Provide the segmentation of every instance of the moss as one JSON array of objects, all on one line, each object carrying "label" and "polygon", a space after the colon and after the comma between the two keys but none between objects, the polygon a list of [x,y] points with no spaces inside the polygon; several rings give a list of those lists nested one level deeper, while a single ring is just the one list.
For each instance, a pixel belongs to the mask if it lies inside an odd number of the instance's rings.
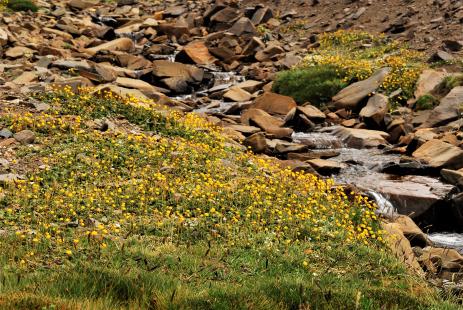
[{"label": "moss", "polygon": [[319,106],[330,101],[332,97],[348,84],[342,81],[343,74],[333,66],[319,65],[309,67],[300,69],[295,69],[279,73],[273,87],[273,91],[285,95],[293,97],[299,104],[307,102]]},{"label": "moss", "polygon": [[433,96],[429,94],[425,94],[427,95],[424,95],[419,98],[418,99],[416,103],[416,109],[419,110],[428,110],[433,108],[439,103],[438,99]]},{"label": "moss", "polygon": [[15,11],[28,11],[37,12],[38,10],[38,8],[32,1],[28,0],[9,0],[7,4],[7,7],[12,10]]}]

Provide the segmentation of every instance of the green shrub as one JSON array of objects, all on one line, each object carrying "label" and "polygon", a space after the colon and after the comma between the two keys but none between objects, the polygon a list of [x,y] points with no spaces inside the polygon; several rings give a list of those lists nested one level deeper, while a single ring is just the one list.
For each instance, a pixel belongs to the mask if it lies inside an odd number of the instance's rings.
[{"label": "green shrub", "polygon": [[343,88],[348,85],[342,81],[343,75],[340,71],[333,66],[319,65],[309,67],[284,71],[278,74],[273,86],[273,91],[280,94],[290,96],[292,97],[300,104],[307,102],[319,106],[330,101],[332,97],[338,93]]},{"label": "green shrub", "polygon": [[425,94],[427,95],[424,95],[419,98],[418,99],[416,103],[416,109],[419,110],[428,110],[434,108],[439,102],[439,100],[433,96],[429,94]]},{"label": "green shrub", "polygon": [[29,11],[36,12],[38,11],[38,7],[30,0],[9,0],[7,3],[7,7],[12,10],[15,11]]}]

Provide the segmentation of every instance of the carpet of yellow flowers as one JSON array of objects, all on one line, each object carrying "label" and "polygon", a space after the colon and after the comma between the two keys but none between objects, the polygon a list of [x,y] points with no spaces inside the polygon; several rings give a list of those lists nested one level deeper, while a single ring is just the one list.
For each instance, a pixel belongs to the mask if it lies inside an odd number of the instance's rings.
[{"label": "carpet of yellow flowers", "polygon": [[[402,265],[383,251],[383,233],[379,228],[379,220],[374,213],[375,205],[363,197],[334,184],[332,180],[321,180],[312,175],[280,168],[276,160],[257,156],[223,136],[221,130],[194,113],[185,114],[134,98],[118,98],[112,94],[82,90],[74,94],[69,87],[42,95],[37,99],[51,106],[45,113],[14,105],[1,107],[0,124],[14,132],[26,129],[34,131],[38,137],[33,145],[16,146],[11,168],[24,175],[23,179],[0,184],[0,259],[2,266],[0,277],[0,309],[147,309],[186,308],[209,309],[217,308],[290,309],[311,306],[371,309],[395,307],[429,308],[442,302],[422,281],[411,276]],[[427,298],[417,297],[424,292]]]}]

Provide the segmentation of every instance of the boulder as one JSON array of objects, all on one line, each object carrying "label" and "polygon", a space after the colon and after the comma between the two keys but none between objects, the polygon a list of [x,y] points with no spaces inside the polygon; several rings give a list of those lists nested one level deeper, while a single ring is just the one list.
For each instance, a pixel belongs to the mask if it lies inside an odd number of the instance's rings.
[{"label": "boulder", "polygon": [[369,78],[365,80],[354,83],[343,89],[336,95],[332,99],[335,104],[337,108],[344,108],[355,109],[361,100],[362,100],[375,91],[383,82],[385,78],[392,69],[386,67],[381,69],[376,72]]},{"label": "boulder", "polygon": [[252,97],[252,95],[246,91],[238,87],[231,87],[223,96],[223,98],[232,101],[238,102],[249,101]]},{"label": "boulder", "polygon": [[72,8],[82,10],[92,7],[98,4],[100,2],[97,0],[72,0],[68,2],[68,5]]},{"label": "boulder", "polygon": [[224,126],[247,135],[256,133],[261,131],[262,130],[258,127],[246,125],[234,124],[232,125],[228,125]]},{"label": "boulder", "polygon": [[381,131],[364,129],[348,128],[339,126],[335,126],[332,130],[333,134],[341,139],[343,143],[349,147],[359,149],[366,148],[370,148],[388,144],[387,139],[389,138],[389,134],[385,132]]},{"label": "boulder", "polygon": [[277,94],[275,93],[267,92],[255,99],[254,103],[252,107],[254,108],[261,109],[271,114],[285,115],[290,111],[297,106],[297,105],[293,98],[286,96]]},{"label": "boulder", "polygon": [[435,89],[437,85],[439,85],[448,74],[447,72],[443,71],[439,71],[432,69],[427,69],[422,72],[416,84],[416,89],[414,94],[417,99],[424,95],[431,93]]},{"label": "boulder", "polygon": [[135,47],[135,45],[133,41],[129,38],[119,38],[99,45],[91,48],[86,49],[86,52],[91,55],[94,55],[101,51],[118,51],[131,52]]},{"label": "boulder", "polygon": [[394,217],[394,223],[398,224],[399,229],[402,231],[405,236],[410,242],[412,246],[417,246],[424,247],[432,244],[428,237],[416,224],[411,218],[405,215],[398,215]]},{"label": "boulder", "polygon": [[9,36],[8,31],[2,28],[0,28],[0,47],[6,45],[8,42]]},{"label": "boulder", "polygon": [[96,96],[104,96],[106,92],[107,93],[112,93],[114,97],[115,96],[118,96],[123,98],[130,97],[134,97],[143,100],[148,100],[148,97],[146,96],[140,91],[136,89],[131,89],[118,86],[111,84],[103,84],[96,87],[93,89],[92,94]]},{"label": "boulder", "polygon": [[235,86],[244,90],[248,92],[253,93],[257,91],[263,84],[263,82],[251,80],[246,80],[246,81],[236,84]]},{"label": "boulder", "polygon": [[312,159],[307,161],[316,171],[322,175],[331,175],[339,172],[341,169],[346,167],[346,165],[335,161],[322,159]]},{"label": "boulder", "polygon": [[172,62],[165,60],[157,60],[153,62],[153,74],[158,77],[168,77],[166,78],[175,77],[181,77],[190,82],[201,82],[204,76],[204,71],[201,69],[191,65],[188,65],[176,62]]},{"label": "boulder", "polygon": [[245,111],[241,116],[242,123],[249,125],[255,125],[263,130],[267,133],[277,138],[289,137],[293,132],[293,130],[289,128],[281,128],[284,122],[274,117],[262,110],[252,108]]},{"label": "boulder", "polygon": [[159,89],[152,85],[142,80],[122,77],[118,77],[115,81],[114,83],[118,86],[137,89],[150,98],[158,100],[158,99],[163,98],[166,96],[160,92]]},{"label": "boulder", "polygon": [[430,166],[436,168],[441,168],[458,169],[463,168],[463,151],[461,148],[454,146],[450,144],[437,139],[433,139],[426,142],[415,151],[412,156],[426,163]]},{"label": "boulder", "polygon": [[326,119],[326,115],[316,107],[312,105],[308,104],[304,104],[303,106],[298,106],[297,109],[299,111],[311,120],[318,121],[322,121]]},{"label": "boulder", "polygon": [[399,225],[395,223],[382,223],[381,225],[382,229],[386,231],[387,234],[385,240],[394,255],[416,274],[424,277],[424,273],[417,260],[414,253],[410,243],[404,235],[401,230]]},{"label": "boulder", "polygon": [[420,127],[430,127],[441,126],[455,120],[460,116],[462,108],[461,104],[463,103],[463,86],[459,86],[454,88],[441,100],[439,105],[432,110],[427,119]]},{"label": "boulder", "polygon": [[237,36],[252,36],[256,34],[257,34],[257,30],[250,20],[249,19],[245,17],[241,17],[240,19],[236,21],[233,25],[228,31],[233,34]]},{"label": "boulder", "polygon": [[369,99],[366,106],[361,110],[359,115],[363,119],[365,123],[372,123],[377,126],[380,126],[383,122],[385,116],[389,109],[388,102],[388,97],[382,94],[376,94]]},{"label": "boulder", "polygon": [[210,54],[208,49],[204,41],[194,41],[186,45],[183,49],[176,57],[176,61],[194,63],[200,65],[208,65],[213,63],[218,60]]}]

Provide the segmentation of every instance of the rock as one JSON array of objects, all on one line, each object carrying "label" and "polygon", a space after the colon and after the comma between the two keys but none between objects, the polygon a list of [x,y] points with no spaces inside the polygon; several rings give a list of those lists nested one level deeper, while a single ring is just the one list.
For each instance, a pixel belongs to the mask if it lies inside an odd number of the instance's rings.
[{"label": "rock", "polygon": [[448,53],[442,50],[438,50],[437,52],[432,55],[429,59],[429,62],[437,62],[441,61],[450,62],[455,60],[455,57]]},{"label": "rock", "polygon": [[285,169],[289,169],[294,172],[305,171],[303,172],[313,174],[317,176],[318,176],[318,173],[314,170],[310,164],[301,161],[295,160],[280,160],[279,163],[281,168]]},{"label": "rock", "polygon": [[114,83],[119,86],[121,86],[127,88],[134,88],[139,90],[148,97],[157,100],[163,98],[167,97],[159,91],[159,89],[152,85],[142,80],[122,77],[118,77],[115,81]]},{"label": "rock", "polygon": [[255,55],[256,60],[257,60],[261,62],[268,61],[272,59],[276,56],[285,53],[285,50],[279,46],[275,45],[271,45],[264,49],[257,52]]},{"label": "rock", "polygon": [[190,82],[201,82],[204,76],[204,71],[201,69],[191,65],[181,64],[183,63],[172,62],[164,60],[157,60],[153,62],[153,74],[158,77],[181,77]]},{"label": "rock", "polygon": [[292,152],[302,152],[307,150],[308,148],[306,145],[302,144],[294,143],[284,141],[286,142],[276,143],[276,144],[274,148],[275,151],[280,154],[284,154]]},{"label": "rock", "polygon": [[117,4],[118,6],[133,5],[137,3],[139,1],[137,0],[117,0]]},{"label": "rock", "polygon": [[243,141],[243,144],[249,147],[255,153],[260,153],[265,152],[266,148],[267,150],[267,145],[265,135],[261,132],[252,135],[247,138]]},{"label": "rock", "polygon": [[332,133],[343,141],[343,143],[350,147],[358,149],[367,148],[377,147],[382,145],[386,145],[389,143],[386,141],[389,137],[389,134],[385,132],[381,131],[363,129],[347,128],[339,126],[332,127]]},{"label": "rock", "polygon": [[255,24],[256,26],[262,23],[265,23],[273,17],[273,13],[271,9],[267,7],[261,7],[254,13],[251,20],[254,26]]},{"label": "rock", "polygon": [[459,118],[462,109],[461,105],[463,102],[463,86],[459,86],[454,88],[441,100],[439,105],[433,109],[429,115],[428,119],[420,127],[430,127],[441,126],[446,124]]},{"label": "rock", "polygon": [[381,226],[387,233],[385,240],[387,243],[393,254],[416,274],[424,277],[424,273],[417,260],[411,246],[409,241],[404,235],[401,230],[399,225],[394,223],[382,223]]},{"label": "rock", "polygon": [[411,218],[405,215],[398,215],[394,217],[394,223],[398,224],[399,229],[402,231],[405,236],[410,242],[412,246],[424,247],[432,244],[428,237],[415,223]]},{"label": "rock", "polygon": [[444,180],[453,185],[455,185],[463,187],[463,170],[456,170],[446,169],[442,169],[441,171],[441,175]]},{"label": "rock", "polygon": [[140,91],[136,89],[130,89],[122,87],[117,86],[112,84],[103,84],[96,87],[92,90],[92,95],[99,96],[103,96],[107,93],[111,93],[116,97],[126,98],[128,96],[137,98],[143,100],[147,101],[148,97],[146,96]]},{"label": "rock", "polygon": [[379,87],[386,77],[391,70],[390,68],[382,68],[376,72],[369,78],[365,80],[354,83],[343,89],[336,95],[332,98],[337,108],[347,108],[352,109],[356,108],[360,101],[365,98],[370,94],[374,92]]},{"label": "rock", "polygon": [[176,77],[173,77],[162,79],[162,81],[168,88],[176,93],[186,93],[190,90],[189,89],[188,83],[190,78],[186,77],[174,76]]},{"label": "rock", "polygon": [[213,63],[218,60],[210,54],[208,49],[204,41],[194,41],[186,45],[183,49],[176,57],[176,61],[194,63],[200,65],[208,65]]},{"label": "rock", "polygon": [[435,139],[428,141],[418,148],[412,155],[414,157],[426,163],[432,167],[437,168],[441,168],[458,169],[463,168],[463,150],[460,148],[439,140]]},{"label": "rock", "polygon": [[284,122],[274,117],[262,110],[253,108],[245,111],[241,116],[241,120],[243,124],[250,125],[256,125],[267,133],[272,135],[277,138],[289,137],[293,132],[293,130],[289,128],[281,128]]},{"label": "rock", "polygon": [[454,249],[444,248],[437,248],[429,246],[423,249],[423,252],[419,259],[420,262],[426,265],[433,265],[438,270],[443,269],[455,271],[461,271],[463,268],[463,256]]},{"label": "rock", "polygon": [[19,58],[25,56],[32,56],[35,52],[35,51],[26,47],[22,46],[16,46],[11,48],[10,48],[5,51],[5,56],[9,57],[10,58]]},{"label": "rock", "polygon": [[372,123],[377,126],[380,126],[383,122],[385,116],[389,109],[388,101],[388,97],[384,95],[380,94],[376,94],[369,99],[366,106],[361,110],[359,115],[365,123]]},{"label": "rock", "polygon": [[286,158],[296,160],[305,161],[313,159],[323,159],[335,157],[341,154],[339,150],[326,150],[320,149],[322,150],[314,150],[306,151],[303,153],[288,153]]},{"label": "rock", "polygon": [[449,74],[444,71],[439,71],[432,69],[425,69],[421,74],[416,84],[416,89],[414,94],[417,99],[424,95],[431,93],[442,81]]},{"label": "rock", "polygon": [[253,93],[257,91],[263,84],[263,82],[251,80],[246,80],[246,81],[236,84],[235,86],[244,90],[250,93]]},{"label": "rock", "polygon": [[302,106],[298,106],[297,109],[299,111],[303,114],[308,118],[312,120],[318,121],[322,121],[326,119],[326,117],[324,113],[322,112],[317,108],[316,107],[309,104],[305,104]]},{"label": "rock", "polygon": [[3,128],[0,132],[0,137],[5,139],[13,137],[13,133],[8,129],[7,128]]},{"label": "rock", "polygon": [[72,0],[68,2],[68,5],[72,8],[83,10],[94,6],[98,4],[99,1],[97,0]]},{"label": "rock", "polygon": [[0,184],[4,184],[11,183],[16,181],[25,179],[25,177],[21,175],[12,173],[7,173],[9,174],[0,174]]},{"label": "rock", "polygon": [[14,139],[15,139],[22,144],[30,144],[34,142],[36,137],[34,132],[33,132],[30,130],[23,130],[13,135]]},{"label": "rock", "polygon": [[163,34],[168,36],[170,37],[181,38],[185,36],[189,36],[190,32],[188,27],[184,25],[170,24],[164,23],[166,24],[159,24],[156,28],[156,29],[159,34]]},{"label": "rock", "polygon": [[246,125],[226,125],[226,127],[230,128],[236,131],[240,132],[244,134],[253,134],[261,131],[262,130],[258,127]]},{"label": "rock", "polygon": [[267,92],[255,99],[253,106],[252,108],[261,109],[271,114],[275,114],[286,115],[290,111],[297,106],[297,105],[293,98],[269,92]]},{"label": "rock", "polygon": [[257,34],[257,30],[249,19],[245,17],[242,17],[234,23],[234,24],[228,31],[233,34],[237,36],[252,36],[256,34]]},{"label": "rock", "polygon": [[94,55],[101,51],[118,51],[131,52],[135,47],[134,42],[129,38],[119,38],[99,45],[91,48],[86,49],[86,52],[90,54],[90,55]]},{"label": "rock", "polygon": [[232,101],[238,102],[249,101],[252,97],[252,95],[246,91],[240,88],[236,87],[233,87],[229,89],[223,96],[224,99],[228,99]]},{"label": "rock", "polygon": [[9,37],[8,33],[5,29],[1,28],[0,29],[0,47],[6,45],[8,42]]},{"label": "rock", "polygon": [[447,50],[449,50],[453,52],[459,52],[463,47],[463,41],[448,40],[444,40],[443,42],[444,46]]},{"label": "rock", "polygon": [[312,159],[307,161],[316,171],[322,175],[331,175],[335,173],[338,173],[341,169],[347,167],[343,164],[335,161],[322,159]]},{"label": "rock", "polygon": [[16,77],[12,82],[17,85],[24,85],[32,83],[30,82],[36,81],[38,77],[37,74],[33,72],[27,71],[28,72],[23,72],[20,76]]}]

